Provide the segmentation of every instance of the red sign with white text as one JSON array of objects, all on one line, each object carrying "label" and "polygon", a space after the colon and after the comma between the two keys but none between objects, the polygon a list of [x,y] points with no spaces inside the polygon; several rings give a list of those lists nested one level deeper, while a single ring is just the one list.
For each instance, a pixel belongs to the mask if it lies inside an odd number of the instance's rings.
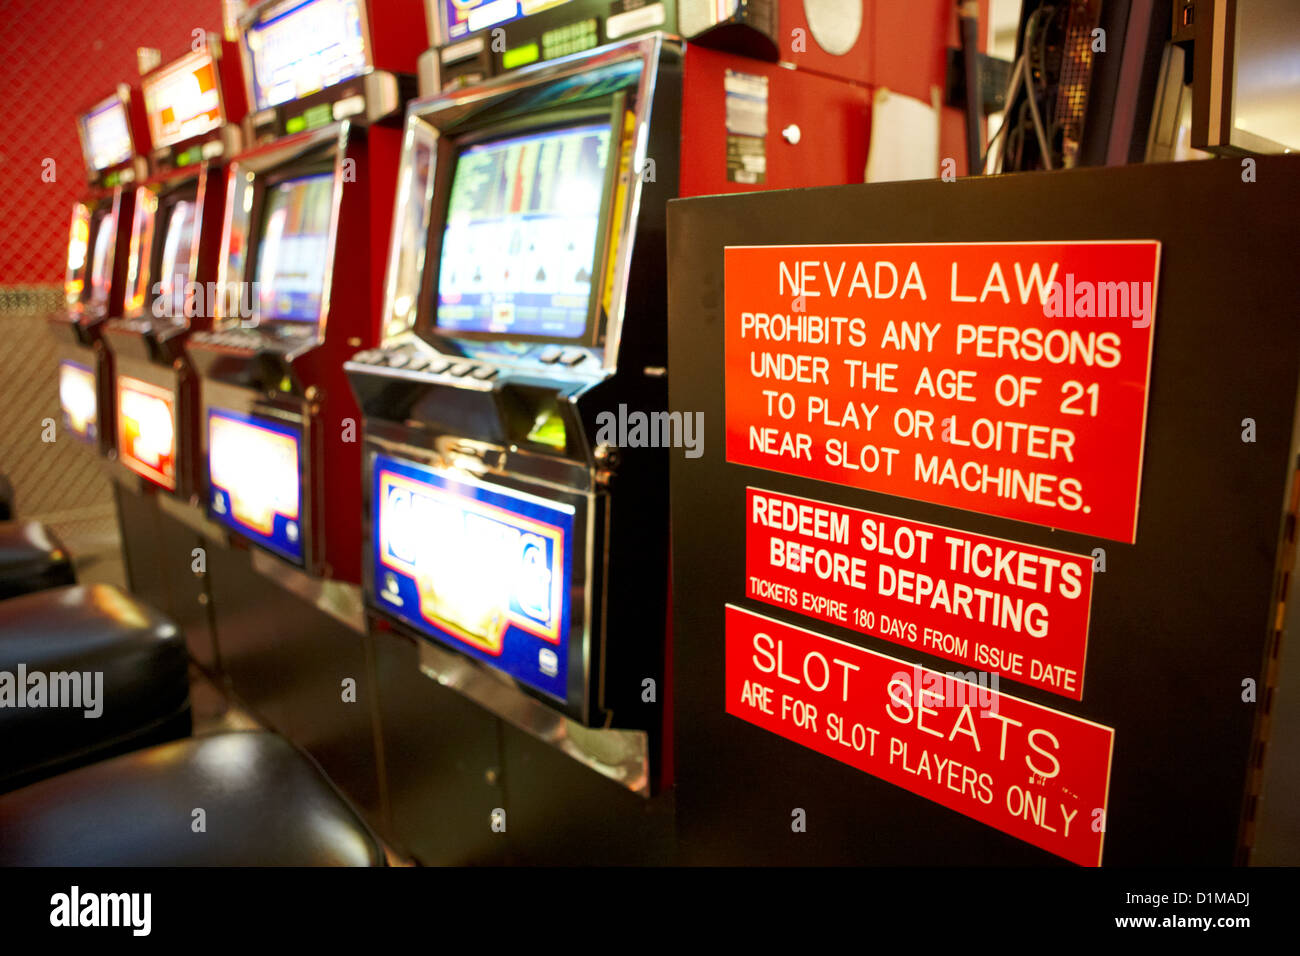
[{"label": "red sign with white text", "polygon": [[730,247],[725,250],[725,318],[727,461],[1132,543],[1135,539],[1160,243],[1144,241]]},{"label": "red sign with white text", "polygon": [[726,609],[726,711],[731,715],[863,771],[1078,864],[1101,865],[1113,739],[1113,729],[728,605]]},{"label": "red sign with white text", "polygon": [[750,487],[747,491],[746,596],[958,662],[1081,701],[1093,576],[1093,559],[1005,540]]}]

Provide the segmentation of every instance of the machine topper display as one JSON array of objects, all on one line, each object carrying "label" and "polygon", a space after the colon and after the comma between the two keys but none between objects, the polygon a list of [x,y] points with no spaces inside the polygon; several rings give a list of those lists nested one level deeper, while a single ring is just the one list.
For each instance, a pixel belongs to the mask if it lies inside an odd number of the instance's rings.
[{"label": "machine topper display", "polygon": [[1135,540],[1159,254],[1156,241],[1069,242],[727,247],[725,255],[726,440],[728,461],[1131,543]]}]

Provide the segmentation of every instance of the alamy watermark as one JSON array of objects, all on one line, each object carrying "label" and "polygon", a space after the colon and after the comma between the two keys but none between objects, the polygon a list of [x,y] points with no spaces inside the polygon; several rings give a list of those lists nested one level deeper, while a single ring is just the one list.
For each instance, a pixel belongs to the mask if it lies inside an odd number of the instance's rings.
[{"label": "alamy watermark", "polygon": [[261,292],[258,281],[220,284],[215,282],[200,283],[189,281],[178,275],[171,283],[155,282],[152,288],[153,297],[152,312],[155,318],[175,319],[212,318],[239,318],[244,325],[255,325],[259,310]]},{"label": "alamy watermark", "polygon": [[1113,318],[1130,319],[1133,328],[1146,328],[1151,324],[1152,311],[1153,283],[1149,281],[1096,282],[1089,280],[1076,280],[1073,273],[1066,273],[1064,283],[1053,281],[1049,283],[1043,302],[1044,315],[1051,318]]},{"label": "alamy watermark", "polygon": [[103,711],[103,672],[29,671],[25,664],[19,663],[16,671],[0,671],[0,708],[22,709],[26,708],[83,709],[85,718],[92,719],[100,717]]},{"label": "alamy watermark", "polygon": [[703,454],[703,412],[655,411],[629,410],[626,404],[620,404],[616,411],[601,411],[596,416],[596,443],[619,448],[682,448],[686,458],[697,459]]}]

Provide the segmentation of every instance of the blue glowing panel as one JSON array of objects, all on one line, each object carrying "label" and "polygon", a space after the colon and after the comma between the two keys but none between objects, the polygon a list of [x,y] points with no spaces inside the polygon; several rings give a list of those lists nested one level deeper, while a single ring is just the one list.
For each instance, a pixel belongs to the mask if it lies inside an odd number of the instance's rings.
[{"label": "blue glowing panel", "polygon": [[301,487],[301,434],[295,427],[261,416],[246,415],[229,410],[209,409],[208,420],[209,512],[213,518],[251,541],[297,564],[304,563],[301,530],[302,492]]},{"label": "blue glowing panel", "polygon": [[449,477],[428,467],[383,455],[375,455],[372,472],[374,509],[371,592],[376,605],[432,638],[498,668],[532,688],[564,701],[567,688],[571,551],[574,520],[573,508],[503,489]]}]

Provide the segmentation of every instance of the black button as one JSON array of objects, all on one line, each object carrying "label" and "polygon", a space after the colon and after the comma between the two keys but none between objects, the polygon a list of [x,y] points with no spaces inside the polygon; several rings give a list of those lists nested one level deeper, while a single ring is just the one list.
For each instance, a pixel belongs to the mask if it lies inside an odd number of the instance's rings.
[{"label": "black button", "polygon": [[576,366],[586,359],[587,353],[583,351],[573,351],[563,353],[560,358],[561,363],[568,366]]},{"label": "black button", "polygon": [[446,360],[435,358],[429,360],[427,371],[434,374],[441,374],[447,371],[451,364]]},{"label": "black button", "polygon": [[407,365],[408,369],[414,371],[420,371],[425,369],[430,363],[430,357],[418,354],[412,357]]},{"label": "black button", "polygon": [[473,371],[472,375],[475,379],[484,380],[490,380],[496,377],[499,371],[496,367],[490,366],[481,366]]},{"label": "black button", "polygon": [[548,348],[541,351],[538,356],[540,361],[548,364],[552,364],[560,360],[562,352],[559,348]]},{"label": "black button", "polygon": [[406,353],[396,352],[389,355],[387,364],[393,368],[404,368],[408,363],[410,358]]},{"label": "black button", "polygon": [[461,362],[453,365],[447,370],[447,374],[459,377],[463,377],[473,370],[475,366],[471,363]]}]

